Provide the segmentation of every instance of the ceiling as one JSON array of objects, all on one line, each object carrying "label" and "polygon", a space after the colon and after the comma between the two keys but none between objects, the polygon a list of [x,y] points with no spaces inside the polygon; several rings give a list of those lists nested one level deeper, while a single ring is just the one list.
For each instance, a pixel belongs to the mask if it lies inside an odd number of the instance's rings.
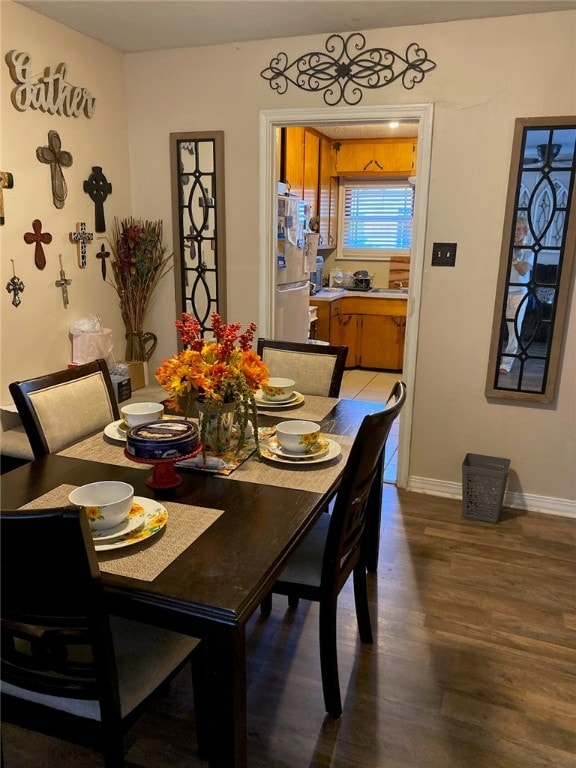
[{"label": "ceiling", "polygon": [[256,0],[14,0],[20,4],[122,52],[130,53],[179,48],[184,48],[321,34],[339,33],[392,27],[576,9],[576,0]]}]

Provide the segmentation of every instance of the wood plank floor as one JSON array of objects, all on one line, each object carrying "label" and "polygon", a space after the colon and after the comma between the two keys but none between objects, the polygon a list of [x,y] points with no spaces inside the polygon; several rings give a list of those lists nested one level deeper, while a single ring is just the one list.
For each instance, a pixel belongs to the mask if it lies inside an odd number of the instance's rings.
[{"label": "wood plank floor", "polygon": [[[370,582],[375,645],[362,647],[357,638],[351,586],[347,585],[339,601],[339,658],[344,714],[337,722],[325,716],[320,685],[317,640],[317,606],[301,603],[296,612],[288,609],[284,598],[275,596],[272,615],[265,620],[256,614],[247,628],[249,768],[576,768],[576,520],[505,510],[498,524],[462,520],[460,502],[398,491],[394,486],[385,486],[380,567]],[[196,755],[193,705],[187,672],[183,674],[132,731],[126,768],[195,768],[206,765]],[[102,765],[98,754],[6,726],[3,735],[5,768],[95,768]]]}]

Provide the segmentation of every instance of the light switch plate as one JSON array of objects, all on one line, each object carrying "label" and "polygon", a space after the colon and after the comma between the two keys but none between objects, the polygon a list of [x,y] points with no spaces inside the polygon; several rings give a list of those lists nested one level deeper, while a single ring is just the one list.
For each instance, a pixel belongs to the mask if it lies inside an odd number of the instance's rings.
[{"label": "light switch plate", "polygon": [[431,265],[434,266],[445,266],[454,267],[455,264],[457,245],[456,243],[433,243],[433,249]]}]

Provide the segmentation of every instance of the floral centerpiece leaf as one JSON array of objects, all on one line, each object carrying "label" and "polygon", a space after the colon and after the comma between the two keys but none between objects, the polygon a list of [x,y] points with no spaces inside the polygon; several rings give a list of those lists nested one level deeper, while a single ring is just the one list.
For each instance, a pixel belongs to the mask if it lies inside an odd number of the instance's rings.
[{"label": "floral centerpiece leaf", "polygon": [[[238,429],[238,450],[244,446],[248,420],[252,420],[257,448],[258,444],[257,409],[254,394],[269,377],[268,369],[258,354],[252,350],[256,325],[252,322],[244,332],[240,333],[241,323],[223,324],[218,313],[211,314],[213,339],[206,340],[202,337],[200,323],[187,313],[182,313],[182,319],[175,322],[184,348],[180,353],[164,360],[156,373],[157,382],[171,395],[166,405],[171,409],[190,417],[195,399],[201,404],[205,412],[216,414],[220,427],[225,407],[230,403],[235,403]],[[201,439],[204,446],[206,436],[207,418],[201,421]]]}]

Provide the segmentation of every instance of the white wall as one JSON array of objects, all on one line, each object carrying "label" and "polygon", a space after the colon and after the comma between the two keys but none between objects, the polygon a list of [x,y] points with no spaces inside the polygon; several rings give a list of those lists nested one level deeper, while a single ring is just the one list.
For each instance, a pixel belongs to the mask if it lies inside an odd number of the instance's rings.
[{"label": "white wall", "polygon": [[[574,499],[574,419],[575,359],[570,352],[565,356],[557,404],[553,408],[486,402],[484,389],[514,121],[517,116],[576,114],[576,83],[573,52],[576,42],[576,12],[559,13],[366,32],[368,45],[381,45],[402,53],[413,40],[422,45],[438,67],[410,92],[397,83],[381,90],[365,91],[361,106],[434,102],[435,116],[426,253],[434,241],[455,241],[459,245],[456,269],[431,269],[428,257],[424,269],[410,470],[414,484],[461,482],[461,464],[467,451],[509,457],[513,466],[510,485],[513,490],[552,499]],[[290,62],[302,53],[323,48],[325,37],[310,37],[131,55],[127,57],[127,82],[134,207],[145,214],[170,219],[170,183],[168,163],[168,136],[171,131],[220,130],[225,131],[227,246],[229,277],[229,317],[244,323],[255,318],[258,300],[259,196],[258,163],[258,110],[324,106],[320,94],[310,94],[290,86],[283,97],[272,91],[260,73],[279,51],[285,51]],[[172,329],[173,305],[169,287],[165,283],[163,300],[156,307],[155,328],[165,343],[174,337]],[[571,314],[567,350],[574,349],[575,321]],[[544,435],[554,435],[543,456]]]},{"label": "white wall", "polygon": [[[574,413],[576,321],[572,310],[557,402],[552,406],[486,402],[484,391],[514,121],[516,117],[576,114],[576,11],[369,31],[367,45],[388,47],[402,53],[413,40],[423,46],[438,67],[411,91],[398,84],[364,93],[362,105],[434,103],[435,113],[426,254],[435,240],[459,243],[455,269],[424,267],[416,378],[410,472],[414,487],[459,484],[462,461],[467,451],[509,457],[512,461],[511,488],[553,510],[576,498]],[[266,109],[315,108],[324,106],[320,94],[308,94],[292,86],[280,97],[259,74],[280,50],[291,60],[313,49],[322,49],[326,38],[319,36],[130,55],[125,57],[125,91],[118,80],[118,55],[57,25],[8,4],[9,33],[3,34],[3,52],[17,46],[29,51],[40,64],[68,60],[72,81],[87,85],[99,99],[99,107],[108,119],[98,124],[102,143],[86,162],[79,179],[86,178],[91,164],[101,163],[114,184],[129,178],[122,153],[123,126],[117,111],[127,104],[132,214],[142,218],[163,218],[168,243],[171,231],[169,136],[170,132],[224,130],[229,319],[245,323],[257,318],[258,295],[259,207],[259,110]],[[3,130],[4,141],[17,142],[18,164],[34,174],[35,188],[43,188],[43,209],[39,211],[7,192],[7,217],[16,215],[11,243],[18,244],[20,271],[31,284],[41,281],[29,265],[31,257],[17,242],[34,217],[44,218],[53,227],[45,172],[26,159],[24,143],[34,149],[46,136],[50,119],[44,115],[10,117],[10,131]],[[29,358],[40,355],[31,336],[33,318],[21,309],[13,310],[5,296],[2,312],[12,320],[8,331],[1,331],[11,371],[3,374],[3,387],[13,377],[32,374]],[[158,333],[161,355],[175,349],[173,278],[165,280],[152,309],[147,329]],[[48,331],[58,349],[64,323],[59,294],[45,278],[36,293],[39,306],[50,301],[50,318],[57,318],[61,329]],[[81,148],[60,118],[64,143],[80,158]],[[64,233],[72,229],[77,215],[91,213],[87,197],[62,228]],[[86,278],[76,268],[70,294],[80,296]],[[39,140],[21,140],[22,128],[38,122]],[[99,287],[95,267],[90,285]],[[42,353],[42,368],[49,368],[48,357]],[[6,256],[2,258],[2,278],[6,273]],[[105,72],[97,70],[102,58]]]},{"label": "white wall", "polygon": [[[73,322],[89,314],[99,314],[105,326],[113,328],[116,359],[123,359],[125,350],[124,331],[115,290],[101,279],[101,262],[95,256],[104,241],[94,230],[94,205],[83,189],[83,183],[91,174],[93,166],[101,166],[113,189],[105,204],[106,224],[109,232],[115,216],[122,218],[131,215],[130,182],[123,55],[11,2],[1,2],[0,21],[2,47],[1,100],[2,117],[0,170],[11,172],[14,177],[14,189],[4,190],[5,225],[0,227],[1,260],[2,384],[1,404],[11,401],[7,389],[9,382],[65,368],[72,360],[68,329]],[[67,63],[67,82],[90,91],[96,99],[94,117],[67,117],[30,109],[20,112],[13,107],[10,96],[15,86],[4,58],[10,50],[29,52],[35,81],[47,67],[55,68],[62,62]],[[64,207],[58,210],[53,204],[50,168],[36,159],[36,147],[48,145],[48,130],[58,131],[63,149],[72,153],[73,165],[63,170],[68,192]],[[47,264],[41,272],[34,264],[34,246],[24,243],[23,234],[32,230],[33,219],[41,219],[44,231],[52,234],[52,242],[44,247]],[[87,268],[79,269],[76,245],[70,242],[69,235],[80,221],[85,222],[95,241],[87,249]],[[16,274],[25,284],[20,306],[15,309],[4,287],[12,275],[11,258],[15,263]],[[68,289],[70,305],[64,309],[61,291],[53,285],[59,278],[59,253],[71,284]]]}]

